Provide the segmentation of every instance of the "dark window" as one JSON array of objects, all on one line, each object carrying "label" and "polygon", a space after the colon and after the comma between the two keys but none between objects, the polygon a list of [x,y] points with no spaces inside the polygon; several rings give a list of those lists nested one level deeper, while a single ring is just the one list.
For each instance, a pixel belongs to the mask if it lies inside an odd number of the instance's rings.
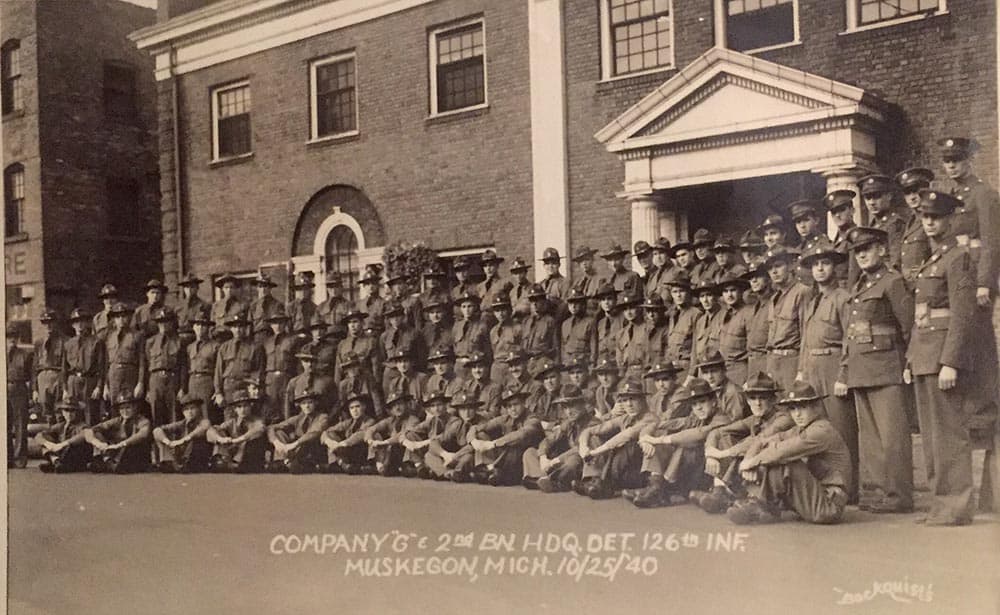
[{"label": "dark window", "polygon": [[14,164],[7,167],[4,172],[5,229],[5,236],[9,237],[18,235],[24,232],[24,207],[25,189],[24,184],[25,180],[23,166],[19,164]]},{"label": "dark window", "polygon": [[939,9],[939,0],[860,0],[860,16],[859,23],[863,25],[921,13],[933,12]]},{"label": "dark window", "polygon": [[436,103],[438,113],[460,109],[485,103],[484,42],[483,23],[477,23],[436,34],[435,38],[437,62],[436,71],[437,98]]},{"label": "dark window", "polygon": [[793,0],[725,0],[727,12],[727,47],[737,51],[746,51],[795,41],[795,20]]},{"label": "dark window", "polygon": [[21,109],[23,104],[21,88],[20,43],[16,40],[12,40],[5,43],[0,54],[0,73],[2,73],[2,87],[0,87],[0,98],[2,98],[2,113],[6,114]]},{"label": "dark window", "polygon": [[136,98],[135,72],[133,68],[124,65],[112,63],[105,63],[103,67],[103,97],[105,116],[110,119],[131,120],[135,118],[137,113]]},{"label": "dark window", "polygon": [[131,178],[108,178],[106,182],[107,200],[107,213],[109,224],[108,231],[111,236],[120,237],[138,237],[143,235],[139,204],[140,196],[139,184]]},{"label": "dark window", "polygon": [[353,57],[342,60],[322,64],[315,66],[316,110],[316,137],[321,137],[357,130],[356,115],[355,64]]},{"label": "dark window", "polygon": [[610,0],[610,11],[614,74],[619,75],[673,65],[671,42],[671,18],[669,8],[670,0]]},{"label": "dark window", "polygon": [[251,153],[252,142],[250,116],[251,106],[250,89],[248,84],[237,86],[215,91],[217,146],[217,158],[224,158]]},{"label": "dark window", "polygon": [[356,235],[352,229],[344,225],[338,225],[331,231],[326,240],[325,251],[325,259],[327,276],[339,275],[343,284],[344,296],[354,302],[358,297],[358,291],[357,282],[359,270],[358,259],[358,243]]}]

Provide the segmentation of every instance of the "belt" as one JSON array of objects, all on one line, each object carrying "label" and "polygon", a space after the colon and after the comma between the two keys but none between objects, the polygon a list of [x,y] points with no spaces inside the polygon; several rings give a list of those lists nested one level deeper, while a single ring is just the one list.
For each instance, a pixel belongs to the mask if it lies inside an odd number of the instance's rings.
[{"label": "belt", "polygon": [[285,370],[267,370],[267,374],[272,374],[281,375],[286,373]]},{"label": "belt", "polygon": [[208,376],[210,377],[215,375],[211,372],[199,371],[195,371],[197,372],[190,372],[189,375],[192,376]]},{"label": "belt", "polygon": [[799,349],[772,349],[768,351],[771,354],[778,356],[794,356],[799,354]]},{"label": "belt", "polygon": [[817,348],[808,350],[811,356],[824,356],[836,354],[842,352],[842,349],[839,347],[830,347],[826,348]]},{"label": "belt", "polygon": [[957,244],[964,246],[968,246],[970,248],[977,248],[977,249],[982,247],[982,243],[981,239],[975,238],[971,238],[966,234],[956,235]]},{"label": "belt", "polygon": [[37,373],[41,373],[47,371],[56,371],[58,372],[62,370],[60,368],[52,367],[38,367],[36,371]]},{"label": "belt", "polygon": [[70,375],[78,377],[89,378],[95,378],[99,375],[77,370],[71,370]]},{"label": "belt", "polygon": [[150,369],[150,373],[154,373],[163,372],[173,373],[177,371],[177,370],[176,366],[175,368],[156,368]]},{"label": "belt", "polygon": [[125,367],[137,367],[139,366],[135,363],[116,362],[112,362],[111,364],[112,366]]}]

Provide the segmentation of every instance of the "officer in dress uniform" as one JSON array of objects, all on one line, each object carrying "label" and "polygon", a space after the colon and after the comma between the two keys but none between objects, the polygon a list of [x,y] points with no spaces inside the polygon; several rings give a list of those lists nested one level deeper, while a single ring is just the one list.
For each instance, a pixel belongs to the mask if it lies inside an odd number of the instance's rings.
[{"label": "officer in dress uniform", "polygon": [[55,405],[62,397],[65,386],[64,376],[65,346],[67,339],[61,332],[58,326],[58,316],[54,310],[45,309],[39,318],[40,322],[46,330],[44,338],[35,342],[33,359],[34,363],[33,400],[39,404],[41,412],[49,422],[54,421],[57,415]]},{"label": "officer in dress uniform", "polygon": [[913,468],[910,430],[906,412],[907,396],[903,379],[906,349],[914,321],[914,301],[906,286],[901,274],[886,265],[888,235],[884,230],[857,226],[848,233],[849,246],[861,269],[859,280],[850,291],[841,368],[833,392],[839,396],[853,394],[858,420],[859,444],[859,506],[877,513],[910,512],[913,506]]},{"label": "officer in dress uniform", "polygon": [[[854,221],[854,200],[857,195],[856,191],[843,189],[833,191],[824,196],[823,201],[836,229],[836,233],[833,240],[834,248],[841,253],[847,254],[848,250],[846,240],[846,233],[856,225]],[[859,269],[855,260],[849,258],[837,267],[837,280],[843,287],[853,287],[859,273]]]},{"label": "officer in dress uniform", "polygon": [[70,321],[77,335],[65,341],[65,363],[64,367],[66,391],[70,398],[83,404],[85,409],[84,420],[90,425],[100,420],[100,403],[104,386],[104,379],[107,369],[106,349],[104,343],[91,330],[92,316],[81,308],[75,308],[71,314]]},{"label": "officer in dress uniform", "polygon": [[178,282],[181,294],[180,302],[176,310],[178,325],[178,331],[185,343],[189,343],[193,339],[192,322],[193,317],[198,314],[204,309],[210,306],[198,296],[199,287],[203,280],[196,275],[190,272]]},{"label": "officer in dress uniform", "polygon": [[892,179],[884,175],[874,174],[862,178],[857,184],[869,213],[869,226],[886,232],[888,237],[886,262],[887,266],[893,269],[900,270],[902,240],[910,215],[909,211],[896,206],[895,202],[896,192],[896,186]]},{"label": "officer in dress uniform", "polygon": [[32,383],[34,379],[31,354],[18,346],[18,329],[12,322],[6,325],[6,379],[8,458],[8,467],[22,468],[26,467],[28,455],[27,434],[29,399],[32,393]]},{"label": "officer in dress uniform", "polygon": [[164,300],[168,289],[159,279],[149,279],[144,287],[147,302],[137,307],[132,317],[132,326],[145,337],[149,337],[155,334],[157,329],[154,319],[157,310],[164,305]]}]

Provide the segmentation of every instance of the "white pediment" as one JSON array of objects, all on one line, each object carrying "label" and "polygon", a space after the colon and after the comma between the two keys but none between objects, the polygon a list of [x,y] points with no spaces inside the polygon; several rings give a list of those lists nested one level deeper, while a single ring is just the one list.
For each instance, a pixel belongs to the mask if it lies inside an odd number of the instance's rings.
[{"label": "white pediment", "polygon": [[740,134],[850,116],[863,115],[880,122],[883,115],[862,89],[730,50],[713,48],[676,74],[610,123],[594,136],[610,151],[621,152]]}]

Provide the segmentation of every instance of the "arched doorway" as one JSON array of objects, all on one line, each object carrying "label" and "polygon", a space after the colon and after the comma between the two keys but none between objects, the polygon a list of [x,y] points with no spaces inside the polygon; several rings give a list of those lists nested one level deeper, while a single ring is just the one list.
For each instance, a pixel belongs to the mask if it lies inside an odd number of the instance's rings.
[{"label": "arched doorway", "polygon": [[357,300],[357,290],[355,286],[359,276],[358,259],[358,238],[354,231],[348,226],[341,224],[334,227],[325,240],[324,261],[327,279],[335,276],[341,279],[344,290],[344,295],[352,301]]}]

